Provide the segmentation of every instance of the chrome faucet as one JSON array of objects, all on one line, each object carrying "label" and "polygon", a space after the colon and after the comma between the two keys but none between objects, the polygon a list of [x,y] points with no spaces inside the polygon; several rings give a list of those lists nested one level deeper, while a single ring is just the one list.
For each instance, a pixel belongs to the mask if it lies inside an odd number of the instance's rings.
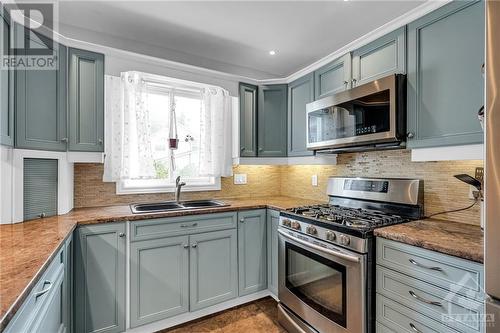
[{"label": "chrome faucet", "polygon": [[181,188],[187,184],[184,182],[180,182],[181,178],[179,175],[176,179],[176,183],[175,200],[178,204],[180,201]]}]

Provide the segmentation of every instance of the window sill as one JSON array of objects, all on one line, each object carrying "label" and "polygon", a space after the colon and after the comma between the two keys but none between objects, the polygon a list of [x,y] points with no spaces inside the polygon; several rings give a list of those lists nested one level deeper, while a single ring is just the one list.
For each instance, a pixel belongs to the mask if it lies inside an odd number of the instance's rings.
[{"label": "window sill", "polygon": [[[116,183],[116,195],[143,194],[166,193],[174,193],[176,188],[174,185],[143,186],[126,184],[122,181]],[[220,177],[215,177],[213,184],[192,184],[186,185],[182,187],[182,192],[189,192],[212,191],[221,191],[221,181]]]}]

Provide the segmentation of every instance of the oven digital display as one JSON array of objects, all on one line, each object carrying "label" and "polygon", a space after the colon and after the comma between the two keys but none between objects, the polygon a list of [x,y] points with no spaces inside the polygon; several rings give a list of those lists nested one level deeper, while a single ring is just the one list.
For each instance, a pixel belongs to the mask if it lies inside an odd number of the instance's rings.
[{"label": "oven digital display", "polygon": [[344,183],[344,190],[360,191],[369,192],[388,193],[388,181],[383,181],[361,180],[346,180]]}]

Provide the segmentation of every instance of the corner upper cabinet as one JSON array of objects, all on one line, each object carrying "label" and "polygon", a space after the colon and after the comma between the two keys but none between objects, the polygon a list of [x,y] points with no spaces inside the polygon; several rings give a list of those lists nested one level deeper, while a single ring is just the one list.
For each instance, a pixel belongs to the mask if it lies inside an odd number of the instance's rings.
[{"label": "corner upper cabinet", "polygon": [[25,45],[35,45],[40,48],[53,50],[57,56],[58,69],[16,69],[16,81],[15,98],[16,102],[15,113],[16,120],[15,137],[15,144],[16,148],[62,151],[66,151],[67,147],[66,104],[66,62],[67,52],[66,47],[20,26],[14,25],[16,42],[23,38]]},{"label": "corner upper cabinet", "polygon": [[69,150],[74,151],[100,152],[104,152],[104,55],[80,49],[69,48]]},{"label": "corner upper cabinet", "polygon": [[484,28],[485,22],[484,2],[458,1],[448,4],[408,25],[408,139],[407,144],[409,148],[431,147],[483,143],[483,133],[477,117],[478,110],[484,103],[484,79],[480,70],[485,58]]},{"label": "corner upper cabinet", "polygon": [[[14,70],[2,69],[0,71],[0,144],[9,146],[13,146],[14,142]],[[0,29],[1,36],[2,50],[8,50],[11,44],[10,39],[10,18],[0,15],[1,25],[1,31]]]},{"label": "corner upper cabinet", "polygon": [[257,98],[258,90],[257,86],[243,83],[240,83],[239,88],[240,118],[240,157],[253,157],[257,156]]},{"label": "corner upper cabinet", "polygon": [[351,88],[351,69],[352,65],[350,52],[345,55],[322,67],[314,72],[314,86],[315,92],[314,96],[315,100],[328,96],[347,89]]},{"label": "corner upper cabinet", "polygon": [[308,156],[313,155],[312,151],[307,150],[306,125],[306,104],[312,102],[314,99],[314,77],[313,72],[296,80],[288,85],[288,156]]},{"label": "corner upper cabinet", "polygon": [[259,87],[259,102],[257,116],[258,121],[257,138],[257,142],[258,150],[257,155],[260,157],[282,157],[287,156],[287,93],[287,85],[267,85]]},{"label": "corner upper cabinet", "polygon": [[352,87],[364,84],[369,82],[395,73],[402,74],[406,73],[406,25],[352,52]]}]

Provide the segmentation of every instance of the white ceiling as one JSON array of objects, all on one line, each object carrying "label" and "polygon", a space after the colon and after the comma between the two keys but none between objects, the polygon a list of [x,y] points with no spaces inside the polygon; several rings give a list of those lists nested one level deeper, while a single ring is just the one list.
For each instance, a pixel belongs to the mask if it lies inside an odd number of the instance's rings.
[{"label": "white ceiling", "polygon": [[[258,79],[278,78],[285,77],[333,52],[378,27],[421,5],[423,1],[400,0],[396,1],[187,1],[116,1],[65,1],[59,3],[60,30],[65,36],[193,65]],[[277,50],[276,56],[269,56],[269,50]]]}]

